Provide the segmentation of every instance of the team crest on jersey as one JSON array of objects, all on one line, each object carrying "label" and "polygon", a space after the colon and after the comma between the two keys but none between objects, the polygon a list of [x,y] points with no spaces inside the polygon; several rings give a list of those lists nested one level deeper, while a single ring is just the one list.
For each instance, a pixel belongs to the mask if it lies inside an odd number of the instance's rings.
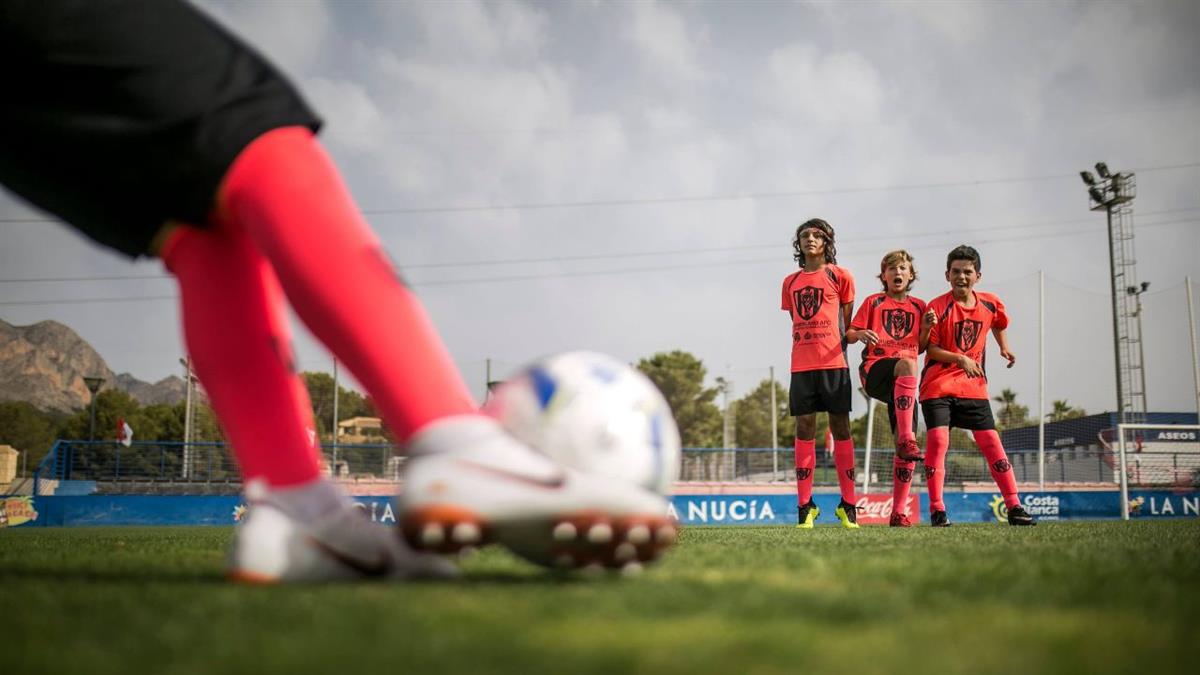
[{"label": "team crest on jersey", "polygon": [[955,340],[956,344],[962,352],[969,352],[975,345],[979,337],[983,322],[975,320],[966,319],[955,323]]},{"label": "team crest on jersey", "polygon": [[797,312],[801,319],[806,320],[812,319],[816,315],[823,303],[823,299],[824,289],[816,287],[805,287],[794,292],[794,303]]},{"label": "team crest on jersey", "polygon": [[889,336],[896,340],[900,340],[909,335],[913,327],[914,321],[914,314],[903,310],[889,309],[882,312],[883,327]]}]

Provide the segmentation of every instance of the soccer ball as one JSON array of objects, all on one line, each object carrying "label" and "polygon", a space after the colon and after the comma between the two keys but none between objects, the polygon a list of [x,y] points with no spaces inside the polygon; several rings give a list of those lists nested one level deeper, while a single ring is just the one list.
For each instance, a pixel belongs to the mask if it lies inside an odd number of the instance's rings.
[{"label": "soccer ball", "polygon": [[678,429],[665,398],[645,375],[617,359],[598,353],[579,351],[549,356],[533,363],[513,377],[495,387],[483,410],[500,421],[506,430],[525,443],[568,467],[630,482],[665,496],[679,475],[681,441]]}]

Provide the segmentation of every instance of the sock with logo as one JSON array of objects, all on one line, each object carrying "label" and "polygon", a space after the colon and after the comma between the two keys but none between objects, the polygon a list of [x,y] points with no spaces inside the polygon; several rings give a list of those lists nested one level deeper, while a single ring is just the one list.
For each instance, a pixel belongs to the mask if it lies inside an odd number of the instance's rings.
[{"label": "sock with logo", "polygon": [[816,461],[815,440],[804,440],[797,438],[795,442],[795,462],[798,502],[798,506],[803,506],[811,502],[812,494],[813,475]]},{"label": "sock with logo", "polygon": [[283,294],[269,264],[246,235],[225,230],[180,226],[173,231],[159,253],[179,284],[184,337],[193,368],[205,390],[246,481],[263,479],[272,487],[301,485],[317,478],[320,472],[310,401],[303,380],[294,372],[289,322]]},{"label": "sock with logo", "polygon": [[217,199],[217,218],[223,226],[245,232],[270,263],[297,315],[366,389],[393,434],[402,442],[428,423],[450,415],[477,414],[477,406],[420,302],[397,274],[382,247],[359,212],[332,161],[307,128],[287,126],[261,135],[241,152],[224,177]]},{"label": "sock with logo", "polygon": [[1015,477],[1005,451],[1001,443],[998,433],[994,430],[973,431],[973,436],[985,458],[992,476],[1004,499],[1007,509],[1020,505],[1020,501]]},{"label": "sock with logo", "polygon": [[892,513],[908,514],[908,506],[911,484],[916,464],[916,461],[907,461],[893,455],[893,485],[892,496],[893,500]]},{"label": "sock with logo", "polygon": [[855,457],[853,439],[834,440],[834,461],[838,476],[839,489],[841,494],[842,500],[852,504],[856,504],[855,487]]},{"label": "sock with logo", "polygon": [[928,491],[931,511],[946,511],[943,495],[943,491],[945,476],[945,459],[949,444],[949,427],[937,427],[928,430],[926,446],[926,456],[924,461],[926,482]]},{"label": "sock with logo", "polygon": [[916,404],[917,380],[915,376],[899,376],[895,380],[893,395],[896,423],[897,441],[913,440],[915,438],[913,421],[913,416]]}]

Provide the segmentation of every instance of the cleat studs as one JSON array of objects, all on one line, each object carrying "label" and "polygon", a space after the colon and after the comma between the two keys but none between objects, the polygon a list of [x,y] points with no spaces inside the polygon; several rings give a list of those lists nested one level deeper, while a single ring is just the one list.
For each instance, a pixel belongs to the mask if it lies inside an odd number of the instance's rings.
[{"label": "cleat studs", "polygon": [[648,527],[644,525],[635,525],[628,530],[626,537],[629,543],[639,546],[649,543],[651,539],[651,533]]},{"label": "cleat studs", "polygon": [[420,540],[423,545],[432,547],[442,544],[445,539],[445,534],[444,529],[441,525],[434,523],[429,523],[424,526],[420,533]]},{"label": "cleat studs", "polygon": [[640,575],[644,571],[643,565],[635,561],[626,564],[620,569],[621,574],[626,577],[631,577]]},{"label": "cleat studs", "polygon": [[675,542],[677,536],[676,529],[670,525],[663,525],[656,530],[655,537],[658,543],[666,545],[669,545]]},{"label": "cleat studs", "polygon": [[451,532],[451,538],[455,543],[467,545],[478,543],[481,537],[481,532],[479,526],[474,523],[467,522],[463,522],[454,526]]},{"label": "cleat studs", "polygon": [[602,575],[606,572],[604,566],[598,562],[592,562],[583,567],[580,571],[585,575],[591,577],[597,577]]},{"label": "cleat studs", "polygon": [[597,523],[587,530],[587,540],[593,544],[605,544],[611,542],[613,537],[613,531],[611,526],[606,523]]},{"label": "cleat studs", "polygon": [[633,560],[637,554],[636,546],[633,543],[625,542],[618,545],[615,549],[613,555],[614,559],[619,562],[625,562]]},{"label": "cleat studs", "polygon": [[577,528],[572,523],[564,521],[555,526],[552,533],[554,540],[560,542],[568,542],[574,540],[577,535]]}]

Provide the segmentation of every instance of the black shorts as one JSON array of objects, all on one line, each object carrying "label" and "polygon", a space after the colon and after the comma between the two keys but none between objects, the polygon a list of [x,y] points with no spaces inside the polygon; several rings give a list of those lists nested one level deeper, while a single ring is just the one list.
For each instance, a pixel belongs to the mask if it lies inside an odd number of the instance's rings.
[{"label": "black shorts", "polygon": [[864,388],[868,395],[887,404],[888,417],[893,433],[895,433],[896,423],[894,395],[895,379],[895,367],[899,360],[895,357],[877,360],[863,378]]},{"label": "black shorts", "polygon": [[798,416],[821,412],[848,414],[852,406],[852,390],[848,368],[792,372],[789,393],[790,415]]},{"label": "black shorts", "polygon": [[989,400],[983,399],[960,399],[952,397],[946,397],[926,400],[921,402],[921,410],[928,429],[947,426],[967,430],[995,430],[995,424]]},{"label": "black shorts", "polygon": [[55,215],[97,241],[132,256],[144,254],[161,226],[170,219],[204,228],[220,181],[240,151],[261,134],[284,126],[304,126],[316,132],[321,123],[287,80],[264,59],[191,5],[173,0],[6,0],[0,3],[0,57],[4,64],[5,93],[0,102],[0,183],[38,207]]}]

